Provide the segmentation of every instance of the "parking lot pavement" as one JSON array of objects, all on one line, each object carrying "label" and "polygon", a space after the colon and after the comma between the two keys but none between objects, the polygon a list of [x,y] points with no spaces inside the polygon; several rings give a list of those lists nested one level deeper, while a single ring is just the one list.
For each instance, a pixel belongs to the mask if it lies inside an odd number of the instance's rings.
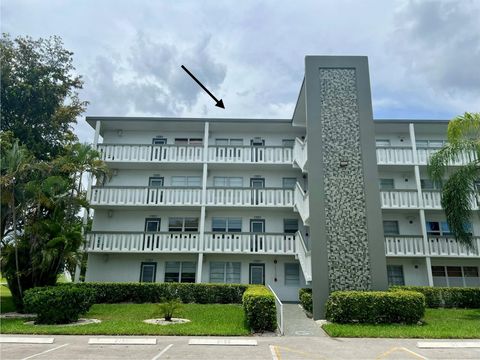
[{"label": "parking lot pavement", "polygon": [[190,339],[200,337],[156,337],[157,341],[156,345],[88,345],[88,340],[93,336],[55,336],[54,344],[0,344],[0,359],[5,360],[47,360],[76,360],[93,359],[97,360],[116,359],[160,360],[165,359],[212,359],[216,360],[225,359],[271,360],[336,359],[480,359],[480,348],[458,349],[424,349],[417,348],[417,339],[337,339],[325,337],[249,337],[244,339],[257,339],[258,346],[187,345]]}]

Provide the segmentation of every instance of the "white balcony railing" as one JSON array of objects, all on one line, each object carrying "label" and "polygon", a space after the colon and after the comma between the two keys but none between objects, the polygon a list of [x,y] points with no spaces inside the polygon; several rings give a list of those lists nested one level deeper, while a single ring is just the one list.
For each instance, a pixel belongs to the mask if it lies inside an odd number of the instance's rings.
[{"label": "white balcony railing", "polygon": [[376,150],[377,160],[377,164],[384,165],[405,165],[414,164],[413,157],[413,152],[411,148],[407,147],[377,147]]},{"label": "white balcony railing", "polygon": [[262,164],[292,164],[292,148],[281,146],[228,146],[216,145],[214,146],[209,146],[208,151],[208,162],[213,163],[222,163],[253,164],[257,163]]},{"label": "white balcony railing", "polygon": [[[418,192],[415,190],[380,190],[381,200],[381,205],[383,209],[415,209],[419,208],[418,197]],[[437,190],[422,190],[423,206],[424,209],[435,210],[442,210],[441,199],[441,191]],[[471,209],[475,210],[479,208],[479,202],[475,196],[471,196]]]},{"label": "white balcony railing", "polygon": [[199,251],[199,233],[155,233],[133,232],[91,232],[87,234],[87,250],[91,252],[192,252]]},{"label": "white balcony railing", "polygon": [[171,162],[203,162],[203,145],[163,145],[141,144],[99,144],[98,149],[101,159],[107,162]]},{"label": "white balcony railing", "polygon": [[229,188],[215,187],[213,188],[207,188],[207,205],[214,206],[243,206],[276,207],[293,207],[293,189],[275,188]]},{"label": "white balcony railing", "polygon": [[473,237],[474,246],[470,249],[460,244],[453,238],[436,236],[430,236],[428,240],[428,248],[426,252],[425,250],[422,236],[404,236],[397,235],[393,236],[385,236],[385,250],[387,256],[417,256],[464,257],[480,257],[480,237]]},{"label": "white balcony railing", "polygon": [[305,281],[308,282],[312,281],[312,277],[311,256],[311,252],[307,248],[302,237],[301,232],[297,232],[295,237],[296,245],[296,254],[303,272],[304,274]]},{"label": "white balcony railing", "polygon": [[248,253],[263,254],[286,255],[295,255],[295,234],[267,233],[205,233],[203,245],[199,243],[199,233],[174,233],[170,232],[166,233],[126,232],[91,232],[87,234],[87,251],[92,252],[186,252],[225,253]]},{"label": "white balcony railing", "polygon": [[294,196],[294,203],[295,209],[300,215],[304,224],[307,225],[309,224],[309,196],[308,192],[305,192],[298,182],[296,184]]},{"label": "white balcony railing", "polygon": [[[417,164],[414,160],[412,147],[402,147],[388,146],[386,147],[376,147],[377,164],[382,165],[427,165],[430,158],[434,153],[438,151],[438,148],[429,148],[417,147]],[[474,152],[465,152],[458,156],[456,160],[451,162],[451,165],[458,166],[465,165],[475,160],[476,157]]]},{"label": "white balcony railing", "polygon": [[293,152],[293,163],[297,166],[303,171],[301,172],[306,172],[307,170],[306,166],[308,157],[307,148],[307,140],[302,141],[301,139],[297,138],[296,137]]},{"label": "white balcony railing", "polygon": [[111,206],[115,205],[122,206],[154,206],[163,205],[170,206],[201,205],[201,188],[178,188],[156,187],[135,187],[123,186],[113,187],[107,186],[105,187],[93,187],[91,195],[90,204],[94,206],[99,205]]}]

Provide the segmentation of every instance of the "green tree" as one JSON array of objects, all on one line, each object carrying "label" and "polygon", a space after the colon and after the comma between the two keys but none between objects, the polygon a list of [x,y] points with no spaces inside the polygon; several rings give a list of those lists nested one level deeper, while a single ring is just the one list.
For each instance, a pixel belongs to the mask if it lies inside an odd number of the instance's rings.
[{"label": "green tree", "polygon": [[[469,247],[473,246],[471,233],[466,229],[465,224],[470,221],[473,215],[471,198],[478,198],[478,182],[480,178],[480,113],[466,113],[449,121],[447,133],[447,144],[431,157],[428,168],[431,179],[442,184],[442,195],[441,204],[444,209],[449,227],[452,233],[459,242]],[[463,155],[469,156],[469,161],[466,165],[453,167],[451,163]]]},{"label": "green tree", "polygon": [[18,37],[13,40],[7,34],[3,34],[0,41],[1,99],[1,131],[11,130],[21,145],[25,145],[36,158],[42,160],[51,159],[60,154],[66,145],[76,140],[72,125],[76,123],[76,119],[85,109],[87,102],[79,100],[78,90],[82,88],[83,83],[81,77],[74,73],[72,53],[64,49],[61,39],[55,36],[45,39],[35,40],[29,37]]}]

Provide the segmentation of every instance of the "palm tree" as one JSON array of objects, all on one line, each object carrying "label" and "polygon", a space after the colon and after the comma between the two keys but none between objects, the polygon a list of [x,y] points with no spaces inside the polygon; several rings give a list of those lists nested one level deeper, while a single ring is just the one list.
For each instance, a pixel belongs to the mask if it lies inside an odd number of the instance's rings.
[{"label": "palm tree", "polygon": [[[471,199],[478,196],[478,186],[480,178],[480,113],[466,113],[449,121],[447,133],[447,144],[431,157],[428,168],[431,179],[443,185],[441,204],[444,209],[450,230],[458,242],[469,247],[473,247],[472,235],[465,225],[473,215],[472,203]],[[449,165],[459,157],[466,154],[469,158],[469,163],[460,167],[453,167]],[[443,182],[445,175],[449,175],[447,180]]]},{"label": "palm tree", "polygon": [[1,179],[2,197],[2,203],[7,204],[8,211],[11,215],[12,231],[12,236],[14,244],[16,275],[18,290],[21,296],[23,295],[20,277],[20,273],[18,249],[18,230],[17,207],[22,209],[24,205],[16,195],[19,191],[20,184],[22,183],[21,179],[24,177],[30,166],[30,159],[26,150],[19,145],[17,140],[4,154],[1,171],[2,175]]}]

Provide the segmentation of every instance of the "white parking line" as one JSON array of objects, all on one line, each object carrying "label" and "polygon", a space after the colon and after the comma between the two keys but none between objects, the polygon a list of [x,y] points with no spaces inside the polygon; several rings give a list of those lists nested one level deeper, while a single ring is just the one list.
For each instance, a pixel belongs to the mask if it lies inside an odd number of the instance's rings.
[{"label": "white parking line", "polygon": [[277,350],[275,346],[274,345],[270,345],[269,347],[271,352],[272,358],[272,360],[279,360],[279,358],[277,354]]},{"label": "white parking line", "polygon": [[31,358],[48,353],[55,350],[68,346],[69,344],[67,343],[51,349],[35,354],[32,355],[22,359],[23,360],[31,359]]},{"label": "white parking line", "polygon": [[470,341],[458,342],[460,341],[452,342],[442,342],[438,341],[436,342],[417,342],[417,347],[420,348],[480,348],[480,341]]},{"label": "white parking line", "polygon": [[51,344],[54,342],[54,338],[36,337],[22,337],[4,336],[0,336],[0,343],[15,343],[36,344]]},{"label": "white parking line", "polygon": [[231,346],[257,346],[257,342],[256,340],[234,339],[190,339],[188,343],[190,345],[210,345]]},{"label": "white parking line", "polygon": [[152,360],[156,360],[158,359],[165,353],[174,345],[172,344],[169,345],[153,358],[152,359]]},{"label": "white parking line", "polygon": [[156,345],[157,339],[155,338],[90,338],[88,342],[89,345]]}]

